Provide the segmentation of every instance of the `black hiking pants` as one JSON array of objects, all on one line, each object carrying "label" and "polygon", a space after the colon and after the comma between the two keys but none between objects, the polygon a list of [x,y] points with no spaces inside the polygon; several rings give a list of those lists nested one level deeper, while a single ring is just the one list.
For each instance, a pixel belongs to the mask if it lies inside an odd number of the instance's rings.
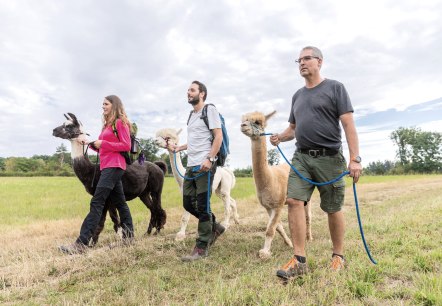
[{"label": "black hiking pants", "polygon": [[98,225],[107,199],[109,198],[113,205],[115,205],[118,210],[123,231],[123,238],[132,238],[134,234],[133,222],[129,208],[126,202],[121,178],[124,174],[124,170],[120,168],[106,168],[101,171],[101,175],[94,194],[90,203],[90,211],[83,222],[80,231],[80,235],[76,241],[88,246],[90,240]]}]

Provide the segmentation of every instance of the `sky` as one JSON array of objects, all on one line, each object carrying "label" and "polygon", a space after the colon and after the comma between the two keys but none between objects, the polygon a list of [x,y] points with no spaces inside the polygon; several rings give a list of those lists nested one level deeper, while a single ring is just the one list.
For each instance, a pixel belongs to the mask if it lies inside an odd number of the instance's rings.
[{"label": "sky", "polygon": [[[98,0],[94,1],[17,0],[0,2],[0,157],[50,155],[63,143],[70,149],[69,142],[52,136],[52,129],[64,122],[64,113],[74,113],[94,140],[100,134],[103,97],[114,93],[121,98],[129,116],[139,127],[138,137],[153,137],[159,128],[184,128],[180,143],[186,143],[186,121],[191,108],[187,101],[187,90],[193,79],[205,83],[208,89],[207,102],[214,103],[225,118],[230,138],[230,168],[243,168],[251,165],[251,140],[240,132],[241,116],[252,111],[267,113],[277,110],[276,115],[269,120],[266,132],[280,132],[287,127],[292,95],[305,84],[295,61],[304,46],[311,45],[321,48],[324,58],[321,73],[323,77],[340,81],[345,85],[355,110],[354,115],[360,143],[360,153],[364,166],[373,161],[395,160],[396,148],[388,136],[399,127],[418,127],[425,131],[442,132],[442,24],[440,20],[442,1],[329,1],[325,0],[297,1],[222,0],[218,1],[170,1],[164,0],[136,1]],[[280,147],[290,157],[295,147],[294,142],[287,142]],[[344,152],[348,155],[343,133]]]}]

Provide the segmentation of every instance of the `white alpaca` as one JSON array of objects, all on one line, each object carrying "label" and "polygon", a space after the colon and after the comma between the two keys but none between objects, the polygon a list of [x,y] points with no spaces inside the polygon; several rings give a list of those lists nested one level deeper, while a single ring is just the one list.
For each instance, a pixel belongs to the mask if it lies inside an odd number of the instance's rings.
[{"label": "white alpaca", "polygon": [[[258,199],[261,205],[266,209],[269,216],[269,221],[267,225],[264,247],[259,252],[260,258],[269,258],[271,255],[270,247],[276,231],[280,233],[286,244],[292,247],[292,242],[286,234],[280,221],[281,217],[281,213],[285,203],[287,194],[287,185],[290,167],[287,163],[281,165],[269,166],[267,160],[266,136],[260,136],[264,131],[268,119],[276,113],[275,111],[267,115],[257,112],[245,114],[242,118],[241,132],[251,138],[252,158],[252,167],[256,190]],[[311,227],[311,205],[310,201],[305,207],[307,223],[307,240],[312,240]]]},{"label": "white alpaca", "polygon": [[[212,185],[212,191],[223,201],[225,210],[224,221],[220,223],[227,229],[230,224],[230,219],[233,209],[233,219],[237,225],[239,222],[239,214],[238,216],[236,201],[230,196],[231,190],[234,186],[236,181],[233,173],[230,169],[223,167],[217,167],[217,168]],[[156,138],[155,140],[158,146],[167,149],[168,145],[175,144],[176,146],[179,142],[179,133],[183,130],[181,129],[177,130],[169,128],[165,128],[156,132]],[[172,151],[168,150],[172,171],[175,179],[179,186],[181,193],[184,179],[177,173],[177,169],[183,176],[185,173],[185,169],[182,164],[180,153],[176,154],[176,164],[174,154]],[[185,211],[181,218],[181,226],[180,230],[176,235],[175,240],[180,241],[184,239],[186,234],[185,232],[190,218],[190,212]]]}]

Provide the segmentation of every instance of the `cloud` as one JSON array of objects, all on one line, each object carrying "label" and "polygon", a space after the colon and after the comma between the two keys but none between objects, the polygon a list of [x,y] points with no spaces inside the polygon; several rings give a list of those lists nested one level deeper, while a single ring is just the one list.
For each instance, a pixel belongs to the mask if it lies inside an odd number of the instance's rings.
[{"label": "cloud", "polygon": [[[130,116],[138,124],[141,138],[152,137],[157,129],[164,127],[184,128],[190,108],[186,100],[186,92],[191,80],[200,80],[208,86],[208,102],[214,103],[225,117],[232,143],[231,166],[244,167],[251,164],[250,142],[239,131],[241,114],[257,110],[265,113],[277,109],[277,115],[269,123],[268,131],[277,132],[286,128],[292,94],[304,84],[293,61],[304,45],[317,45],[324,53],[323,76],[343,82],[349,92],[356,111],[357,124],[361,126],[361,148],[378,153],[369,155],[383,159],[392,155],[379,153],[374,144],[388,143],[386,136],[395,125],[423,124],[411,107],[440,98],[442,61],[438,54],[442,47],[439,37],[442,29],[437,13],[442,8],[438,0],[422,3],[375,0],[367,3],[310,1],[220,1],[216,2],[194,1],[93,1],[57,2],[46,0],[36,2],[20,0],[0,4],[0,63],[2,70],[0,77],[0,135],[0,156],[31,156],[35,154],[53,154],[62,141],[51,136],[52,129],[64,120],[63,113],[72,112],[79,116],[93,139],[99,135],[101,121],[101,104],[104,96],[115,93],[121,97]],[[419,109],[419,114],[434,122],[440,114],[440,104],[426,104],[431,110]],[[290,153],[294,148],[294,142],[283,146]],[[181,138],[186,139],[185,131]]]}]

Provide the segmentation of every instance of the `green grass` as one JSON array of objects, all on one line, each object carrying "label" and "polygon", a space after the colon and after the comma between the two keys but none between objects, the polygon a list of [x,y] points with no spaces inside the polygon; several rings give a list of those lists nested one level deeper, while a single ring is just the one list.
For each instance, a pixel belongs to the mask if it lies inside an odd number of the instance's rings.
[{"label": "green grass", "polygon": [[[76,178],[0,178],[0,205],[2,212],[0,234],[0,304],[15,305],[62,305],[66,304],[115,305],[397,305],[442,305],[442,196],[441,192],[442,176],[387,176],[383,177],[363,177],[358,185],[360,208],[367,242],[378,265],[371,264],[365,253],[359,233],[351,188],[347,190],[344,209],[347,229],[345,243],[348,268],[337,274],[328,270],[331,249],[326,216],[320,211],[317,192],[313,197],[313,241],[307,244],[309,274],[286,285],[281,284],[274,275],[277,268],[288,260],[292,253],[277,233],[272,246],[272,259],[260,260],[256,253],[263,245],[267,217],[264,210],[257,202],[252,178],[238,178],[232,196],[237,200],[241,223],[230,228],[210,251],[210,257],[199,262],[184,264],[178,259],[193,247],[197,222],[192,219],[188,228],[190,235],[184,242],[174,242],[174,234],[178,231],[181,212],[181,196],[173,178],[167,178],[163,193],[163,205],[168,215],[166,227],[159,236],[142,237],[150,213],[138,199],[129,203],[136,227],[137,241],[133,247],[109,249],[105,246],[116,239],[109,220],[97,248],[85,255],[67,256],[58,253],[56,246],[62,243],[69,243],[78,235],[79,227],[88,210],[90,197]],[[223,215],[223,208],[218,199],[214,196],[212,206],[217,216]],[[283,223],[287,231],[287,212],[283,217]]]}]

